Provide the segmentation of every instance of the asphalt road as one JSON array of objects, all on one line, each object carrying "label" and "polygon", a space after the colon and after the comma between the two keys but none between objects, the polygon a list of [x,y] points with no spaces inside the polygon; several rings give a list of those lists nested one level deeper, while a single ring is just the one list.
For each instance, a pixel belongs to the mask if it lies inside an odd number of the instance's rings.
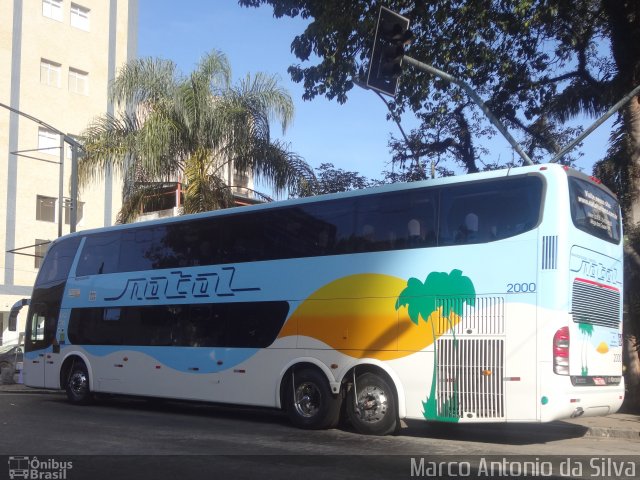
[{"label": "asphalt road", "polygon": [[[274,411],[177,402],[156,403],[138,399],[106,398],[84,407],[70,405],[60,394],[2,394],[0,398],[0,456],[4,455],[8,463],[0,466],[0,478],[9,478],[23,458],[32,463],[37,478],[87,479],[154,478],[186,479],[193,478],[340,478],[444,478],[456,475],[471,478],[496,478],[495,471],[482,470],[482,466],[501,461],[510,469],[534,468],[546,478],[576,478],[635,478],[640,475],[639,444],[619,439],[583,437],[584,429],[571,425],[432,425],[421,422],[409,422],[397,436],[367,437],[351,432],[347,426],[327,431],[304,431],[292,427],[284,414]],[[433,463],[440,471],[428,469]]]}]

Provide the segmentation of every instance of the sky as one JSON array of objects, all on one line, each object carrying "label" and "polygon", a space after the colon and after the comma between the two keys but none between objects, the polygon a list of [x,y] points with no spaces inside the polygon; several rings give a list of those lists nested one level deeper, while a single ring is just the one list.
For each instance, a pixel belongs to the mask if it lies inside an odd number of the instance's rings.
[{"label": "sky", "polygon": [[[138,57],[149,56],[173,60],[185,75],[193,70],[202,56],[214,49],[224,52],[229,59],[235,80],[242,78],[248,73],[263,72],[277,75],[294,100],[295,114],[293,123],[283,135],[280,127],[272,126],[272,135],[289,144],[289,149],[301,156],[315,169],[322,163],[332,163],[338,168],[359,173],[369,178],[382,178],[383,171],[392,169],[388,144],[391,134],[400,138],[400,133],[396,124],[386,119],[387,107],[375,93],[356,87],[349,92],[347,102],[341,105],[335,100],[317,97],[310,101],[302,100],[303,87],[290,79],[287,67],[300,62],[291,51],[290,45],[295,36],[305,31],[306,21],[299,18],[275,18],[269,5],[256,8],[239,7],[237,0],[181,0],[178,4],[173,0],[139,0]],[[577,163],[578,168],[590,174],[593,161],[604,155],[612,121],[610,120],[589,136],[582,149],[584,155]],[[502,163],[512,159],[512,150],[505,140],[496,134],[491,141],[492,161],[496,156]],[[407,114],[401,123],[407,133],[415,124]],[[586,127],[594,121],[590,120],[580,121]]]}]

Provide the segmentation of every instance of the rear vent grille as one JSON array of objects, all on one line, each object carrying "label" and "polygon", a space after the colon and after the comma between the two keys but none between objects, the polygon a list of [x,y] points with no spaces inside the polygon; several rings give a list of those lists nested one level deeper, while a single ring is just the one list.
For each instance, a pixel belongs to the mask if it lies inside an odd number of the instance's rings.
[{"label": "rear vent grille", "polygon": [[558,238],[557,236],[544,236],[542,246],[542,270],[557,269],[557,260]]},{"label": "rear vent grille", "polygon": [[619,290],[589,281],[580,279],[575,279],[573,284],[572,305],[573,320],[577,323],[583,323],[614,328],[619,328],[621,319],[620,316],[620,294]]}]

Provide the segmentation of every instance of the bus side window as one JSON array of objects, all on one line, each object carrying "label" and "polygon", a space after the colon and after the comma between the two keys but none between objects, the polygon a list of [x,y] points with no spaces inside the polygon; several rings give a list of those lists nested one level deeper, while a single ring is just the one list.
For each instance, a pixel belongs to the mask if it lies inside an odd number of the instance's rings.
[{"label": "bus side window", "polygon": [[150,263],[148,257],[152,242],[152,236],[151,229],[146,229],[134,230],[126,232],[122,235],[119,263],[119,271],[138,271],[145,270],[150,268]]},{"label": "bus side window", "polygon": [[204,347],[220,346],[221,322],[216,322],[214,315],[213,306],[204,304],[206,305],[192,305],[187,309],[186,314],[181,317],[180,322],[180,327],[182,338],[179,344],[183,346]]},{"label": "bus side window", "polygon": [[478,229],[479,231],[479,218],[477,214],[471,212],[465,215],[464,219],[456,233],[455,240],[456,243],[476,243],[479,238]]}]

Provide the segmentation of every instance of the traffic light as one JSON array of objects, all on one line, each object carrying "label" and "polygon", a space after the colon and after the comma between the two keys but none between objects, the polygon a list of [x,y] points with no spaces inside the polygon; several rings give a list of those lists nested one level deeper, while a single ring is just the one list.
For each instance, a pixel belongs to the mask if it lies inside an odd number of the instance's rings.
[{"label": "traffic light", "polygon": [[409,29],[409,19],[398,14],[384,7],[381,7],[378,20],[367,81],[369,87],[394,97],[396,91],[398,78],[402,71],[402,61],[405,45],[410,42],[412,35]]}]

